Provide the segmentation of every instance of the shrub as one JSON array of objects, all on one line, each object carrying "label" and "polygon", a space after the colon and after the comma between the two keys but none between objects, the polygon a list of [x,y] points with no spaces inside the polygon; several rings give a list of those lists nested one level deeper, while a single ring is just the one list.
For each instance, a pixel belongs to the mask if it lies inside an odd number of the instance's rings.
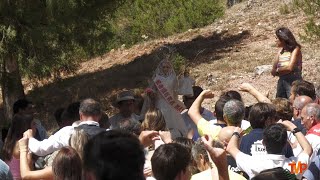
[{"label": "shrub", "polygon": [[179,75],[183,74],[186,68],[186,64],[187,62],[186,58],[182,56],[178,53],[175,53],[174,55],[173,53],[172,60],[173,67],[177,75]]},{"label": "shrub", "polygon": [[300,8],[298,9],[302,9],[308,17],[309,19],[305,27],[306,36],[303,37],[310,40],[316,40],[320,38],[320,20],[319,22],[320,16],[320,0],[294,0],[294,6]]},{"label": "shrub", "polygon": [[113,46],[117,46],[124,43],[130,45],[148,38],[166,37],[175,33],[183,32],[191,28],[201,27],[209,24],[223,15],[224,6],[220,2],[220,0],[144,0],[134,0],[125,4],[117,10],[116,14],[111,23],[113,30],[116,35]]}]

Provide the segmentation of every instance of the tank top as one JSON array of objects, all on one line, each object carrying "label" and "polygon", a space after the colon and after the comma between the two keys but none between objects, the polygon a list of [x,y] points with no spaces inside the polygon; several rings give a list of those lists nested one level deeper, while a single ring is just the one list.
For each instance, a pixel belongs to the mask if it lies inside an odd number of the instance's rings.
[{"label": "tank top", "polygon": [[[279,68],[289,66],[291,58],[291,54],[293,53],[289,52],[283,52],[279,57],[279,61],[277,67]],[[302,66],[302,59],[299,59],[296,66],[294,68],[293,73],[297,73],[301,74]]]},{"label": "tank top", "polygon": [[20,160],[15,158],[15,157],[12,156],[12,159],[10,161],[6,161],[6,163],[9,167],[12,174],[14,180],[21,180],[20,167]]}]

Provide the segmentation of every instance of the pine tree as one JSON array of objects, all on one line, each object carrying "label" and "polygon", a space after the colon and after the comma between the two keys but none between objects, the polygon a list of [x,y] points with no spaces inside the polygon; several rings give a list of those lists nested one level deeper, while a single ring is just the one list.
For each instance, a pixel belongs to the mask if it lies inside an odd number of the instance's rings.
[{"label": "pine tree", "polygon": [[111,17],[113,13],[125,0],[22,0],[0,0],[0,54],[1,76],[1,83],[5,116],[5,121],[9,122],[12,116],[12,105],[17,99],[25,96],[21,80],[21,76],[34,77],[40,78],[50,76],[55,73],[61,71],[74,71],[80,60],[94,55],[100,54],[106,51],[108,41],[113,35],[110,30],[110,26],[107,20]]}]

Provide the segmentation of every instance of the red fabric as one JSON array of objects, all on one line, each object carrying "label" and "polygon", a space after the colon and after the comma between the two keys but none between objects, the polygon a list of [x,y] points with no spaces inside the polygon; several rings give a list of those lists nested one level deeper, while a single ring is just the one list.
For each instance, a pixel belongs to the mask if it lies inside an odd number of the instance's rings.
[{"label": "red fabric", "polygon": [[317,124],[310,129],[307,133],[307,136],[309,134],[313,134],[319,136],[320,136],[320,123]]}]

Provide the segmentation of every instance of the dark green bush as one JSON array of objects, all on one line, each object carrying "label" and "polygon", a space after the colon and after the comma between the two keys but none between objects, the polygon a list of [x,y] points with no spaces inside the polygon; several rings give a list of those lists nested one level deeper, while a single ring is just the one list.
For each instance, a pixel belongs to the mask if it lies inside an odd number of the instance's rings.
[{"label": "dark green bush", "polygon": [[114,47],[124,43],[130,45],[145,39],[150,39],[167,36],[176,33],[183,32],[191,28],[202,27],[211,23],[223,15],[224,7],[219,0],[143,0],[134,0],[129,3],[128,2],[118,9],[112,23],[113,30],[116,35],[116,37],[113,42]]}]

